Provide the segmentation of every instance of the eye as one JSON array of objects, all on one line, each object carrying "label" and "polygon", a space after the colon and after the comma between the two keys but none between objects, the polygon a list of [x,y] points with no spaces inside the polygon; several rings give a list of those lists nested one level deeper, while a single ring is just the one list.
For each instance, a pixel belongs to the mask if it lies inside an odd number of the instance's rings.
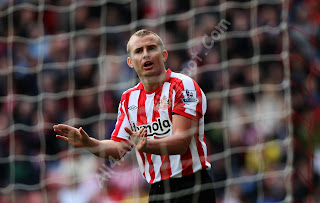
[{"label": "eye", "polygon": [[142,50],[140,49],[138,49],[134,52],[137,53],[141,53]]}]

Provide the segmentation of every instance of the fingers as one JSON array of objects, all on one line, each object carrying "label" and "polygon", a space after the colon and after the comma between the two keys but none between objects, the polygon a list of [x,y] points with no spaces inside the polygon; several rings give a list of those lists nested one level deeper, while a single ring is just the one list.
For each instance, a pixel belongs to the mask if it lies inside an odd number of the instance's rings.
[{"label": "fingers", "polygon": [[140,131],[139,136],[139,142],[136,146],[138,151],[143,151],[145,147],[147,144],[147,129],[142,129],[144,130]]},{"label": "fingers", "polygon": [[69,140],[68,138],[60,135],[56,135],[57,138],[62,140],[66,142],[70,141]]},{"label": "fingers", "polygon": [[142,140],[143,145],[145,145],[147,141],[147,137],[145,135]]},{"label": "fingers", "polygon": [[143,128],[142,128],[137,132],[136,137],[137,137],[143,142],[144,139],[147,139],[147,129]]},{"label": "fingers", "polygon": [[78,129],[71,126],[63,124],[57,124],[59,125],[54,125],[53,127],[54,129],[65,130],[69,131],[72,130],[76,130]]},{"label": "fingers", "polygon": [[88,134],[84,131],[82,127],[80,127],[79,130],[81,134],[82,135],[86,137],[88,137]]},{"label": "fingers", "polygon": [[127,127],[124,128],[126,132],[130,135],[132,135],[134,132],[130,129]]},{"label": "fingers", "polygon": [[139,136],[142,137],[146,137],[147,135],[147,129],[143,128],[142,127],[139,131]]},{"label": "fingers", "polygon": [[77,128],[76,130],[66,130],[54,129],[54,133],[55,132],[60,135],[66,137],[70,138],[71,137],[77,136],[78,132]]},{"label": "fingers", "polygon": [[84,134],[88,135],[86,133],[81,127],[78,131],[78,129],[67,125],[62,124],[58,124],[53,126],[54,132],[58,133],[57,134],[56,136],[57,138],[67,142],[71,141],[69,139],[73,140],[75,136],[80,136],[79,131],[81,132],[81,128],[82,130],[82,133],[80,134]]},{"label": "fingers", "polygon": [[146,140],[147,138],[146,134],[147,136],[146,131],[144,131],[140,134],[139,135],[139,136],[142,142],[144,142],[145,138]]},{"label": "fingers", "polygon": [[63,131],[58,129],[54,129],[54,133],[55,132],[58,134],[63,136],[68,137],[68,133],[70,132],[66,131]]}]

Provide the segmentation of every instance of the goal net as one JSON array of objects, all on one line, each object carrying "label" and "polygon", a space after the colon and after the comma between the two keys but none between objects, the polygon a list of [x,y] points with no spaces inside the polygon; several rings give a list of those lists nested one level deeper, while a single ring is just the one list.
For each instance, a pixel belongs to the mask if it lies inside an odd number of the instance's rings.
[{"label": "goal net", "polygon": [[216,192],[217,202],[293,202],[293,191],[291,175],[293,171],[293,128],[291,120],[291,103],[288,24],[289,0],[252,1],[248,0],[235,1],[219,0],[182,1],[176,0],[151,1],[137,0],[57,0],[23,0],[19,1],[5,0],[0,3],[0,202],[147,202],[149,186],[140,174],[133,150],[119,162],[101,160],[84,150],[72,148],[55,137],[52,126],[61,123],[83,128],[89,135],[98,139],[109,139],[117,117],[117,107],[123,91],[137,84],[138,80],[135,72],[126,65],[126,44],[131,34],[142,28],[153,30],[162,38],[169,53],[166,65],[173,71],[188,75],[197,81],[207,96],[208,108],[205,119],[205,131],[212,168],[209,172],[213,179]]}]

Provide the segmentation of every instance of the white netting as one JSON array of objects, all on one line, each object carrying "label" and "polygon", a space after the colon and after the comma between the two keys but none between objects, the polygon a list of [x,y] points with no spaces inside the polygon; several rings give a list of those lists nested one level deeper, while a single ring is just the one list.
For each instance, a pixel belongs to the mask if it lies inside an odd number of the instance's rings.
[{"label": "white netting", "polygon": [[290,81],[288,25],[289,0],[249,1],[202,0],[198,1],[168,0],[164,1],[122,0],[115,1],[99,0],[82,1],[72,0],[20,1],[1,1],[0,6],[0,196],[0,202],[104,202],[125,200],[136,202],[147,202],[148,187],[136,166],[134,155],[130,153],[123,162],[107,163],[81,150],[76,150],[56,139],[52,128],[53,124],[62,123],[83,127],[89,135],[101,139],[107,139],[112,131],[117,117],[117,106],[122,92],[138,82],[136,75],[126,64],[126,43],[132,33],[141,28],[151,29],[161,36],[169,53],[167,64],[173,71],[185,73],[193,77],[207,95],[208,105],[205,128],[211,163],[213,167],[210,173],[214,179],[217,199],[226,202],[264,202],[268,201],[291,202],[293,193],[291,179],[293,160]]}]

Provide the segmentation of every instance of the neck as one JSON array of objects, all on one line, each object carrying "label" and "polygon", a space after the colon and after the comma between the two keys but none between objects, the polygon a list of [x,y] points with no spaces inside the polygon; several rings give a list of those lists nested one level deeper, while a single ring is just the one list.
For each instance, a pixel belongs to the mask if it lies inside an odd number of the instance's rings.
[{"label": "neck", "polygon": [[145,91],[149,92],[154,90],[158,88],[158,87],[162,85],[165,79],[166,73],[166,71],[162,72],[161,73],[161,74],[157,76],[146,77],[142,79],[141,80],[142,83],[144,87]]}]

